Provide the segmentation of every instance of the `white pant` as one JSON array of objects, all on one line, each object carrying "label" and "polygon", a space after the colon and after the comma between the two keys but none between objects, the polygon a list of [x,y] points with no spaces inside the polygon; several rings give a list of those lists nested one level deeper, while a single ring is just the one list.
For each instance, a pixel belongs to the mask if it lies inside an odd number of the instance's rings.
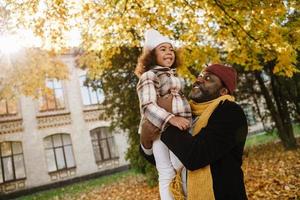
[{"label": "white pant", "polygon": [[[159,139],[153,142],[153,154],[155,158],[156,165],[157,171],[158,169],[159,181],[159,188],[160,196],[161,200],[174,200],[170,191],[169,190],[169,186],[172,180],[175,176],[176,171],[174,170],[177,170],[183,167],[183,165],[179,159],[177,158],[173,152],[169,150],[167,146]],[[185,195],[186,193],[186,178],[185,174],[186,172],[185,167],[182,171],[183,188]]]}]

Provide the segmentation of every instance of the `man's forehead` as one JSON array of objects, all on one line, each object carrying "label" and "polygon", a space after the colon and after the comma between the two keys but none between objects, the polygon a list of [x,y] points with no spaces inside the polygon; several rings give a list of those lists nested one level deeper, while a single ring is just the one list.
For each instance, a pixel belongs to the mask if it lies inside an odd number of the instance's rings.
[{"label": "man's forehead", "polygon": [[201,71],[199,75],[199,76],[202,75],[210,75],[217,76],[212,73],[208,71],[206,71],[205,69]]},{"label": "man's forehead", "polygon": [[202,75],[209,76],[214,79],[219,79],[221,82],[221,80],[218,76],[213,73],[210,72],[205,69],[204,70],[203,69],[199,75],[200,77],[201,75],[204,76]]}]

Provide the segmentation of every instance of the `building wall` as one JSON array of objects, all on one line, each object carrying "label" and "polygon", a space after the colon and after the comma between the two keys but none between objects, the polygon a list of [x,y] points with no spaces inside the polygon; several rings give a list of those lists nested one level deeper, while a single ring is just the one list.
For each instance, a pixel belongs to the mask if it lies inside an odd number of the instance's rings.
[{"label": "building wall", "polygon": [[[127,140],[127,134],[119,130],[113,130],[113,138],[118,157],[101,162],[96,162],[91,138],[90,131],[96,128],[103,127],[108,127],[110,124],[109,120],[103,117],[103,107],[98,105],[84,106],[83,104],[79,81],[79,76],[85,72],[75,67],[75,58],[71,55],[65,55],[61,58],[68,66],[70,73],[69,80],[63,82],[63,86],[65,105],[66,109],[46,112],[39,112],[39,108],[38,101],[31,98],[22,96],[18,102],[19,110],[18,115],[0,117],[0,143],[12,141],[22,142],[24,160],[26,175],[25,179],[0,184],[0,194],[31,188],[59,181],[90,174],[105,170],[123,166],[128,164],[124,157],[128,147]],[[73,154],[75,159],[76,167],[49,173],[47,164],[44,138],[57,133],[65,133],[70,134],[72,144]]]}]

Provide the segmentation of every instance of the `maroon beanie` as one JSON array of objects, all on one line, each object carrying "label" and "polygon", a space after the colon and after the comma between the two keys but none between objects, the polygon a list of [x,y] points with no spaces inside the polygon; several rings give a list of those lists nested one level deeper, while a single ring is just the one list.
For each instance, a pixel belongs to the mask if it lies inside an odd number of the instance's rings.
[{"label": "maroon beanie", "polygon": [[237,73],[235,69],[231,67],[225,66],[221,64],[211,64],[203,70],[211,73],[217,76],[223,82],[225,86],[229,91],[230,94],[233,94],[233,92],[236,88],[237,82]]}]

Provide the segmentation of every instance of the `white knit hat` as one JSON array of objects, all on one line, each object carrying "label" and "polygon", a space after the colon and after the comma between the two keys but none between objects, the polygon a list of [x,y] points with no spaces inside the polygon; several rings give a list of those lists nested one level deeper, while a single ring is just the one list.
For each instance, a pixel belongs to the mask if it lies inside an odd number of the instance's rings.
[{"label": "white knit hat", "polygon": [[159,44],[166,43],[170,43],[173,47],[172,42],[169,38],[168,38],[162,35],[157,31],[153,29],[150,29],[145,32],[145,41],[144,48],[146,48],[151,51],[152,50],[158,46]]}]

